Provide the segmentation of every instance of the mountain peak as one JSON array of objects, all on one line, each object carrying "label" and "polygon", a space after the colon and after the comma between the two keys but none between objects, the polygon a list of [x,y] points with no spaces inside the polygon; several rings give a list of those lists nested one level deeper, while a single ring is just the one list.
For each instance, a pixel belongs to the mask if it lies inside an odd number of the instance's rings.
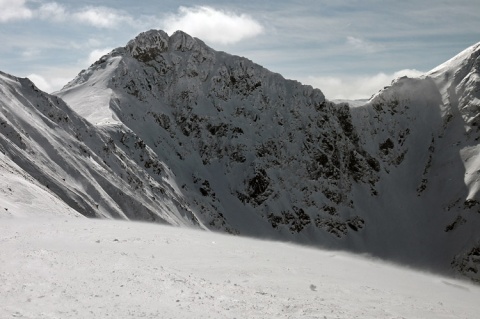
[{"label": "mountain peak", "polygon": [[183,31],[176,31],[169,37],[167,33],[162,30],[150,30],[141,33],[127,44],[125,48],[131,56],[141,61],[146,62],[154,59],[156,55],[170,50],[179,51],[189,51],[193,49],[199,40],[195,39]]},{"label": "mountain peak", "polygon": [[125,48],[134,58],[147,58],[152,56],[152,54],[165,52],[168,48],[169,37],[167,33],[161,30],[149,30],[141,33],[127,44]]},{"label": "mountain peak", "polygon": [[478,59],[480,55],[480,41],[459,53],[455,56],[447,61],[441,64],[428,72],[427,75],[433,77],[440,77],[442,76],[447,77],[453,73],[457,73],[461,70],[465,69],[465,67],[472,66],[474,61]]},{"label": "mountain peak", "polygon": [[178,30],[179,31],[174,32],[170,38],[170,41],[172,49],[178,51],[188,51],[192,50],[197,43],[197,39],[196,39],[192,37],[188,34],[182,31]]},{"label": "mountain peak", "polygon": [[[461,110],[465,119],[469,119],[467,124],[476,126],[478,110],[480,106],[480,93],[478,89],[480,82],[480,42],[464,50],[452,58],[427,73],[426,76],[433,79],[440,91],[443,97],[443,101],[445,105],[451,105],[455,108]],[[454,97],[450,96],[452,92],[455,92]]]}]

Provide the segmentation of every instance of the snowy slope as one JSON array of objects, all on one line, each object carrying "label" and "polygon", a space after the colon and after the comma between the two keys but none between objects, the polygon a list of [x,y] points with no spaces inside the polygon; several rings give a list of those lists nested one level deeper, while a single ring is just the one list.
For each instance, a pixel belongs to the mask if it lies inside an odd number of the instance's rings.
[{"label": "snowy slope", "polygon": [[477,318],[480,311],[480,288],[469,283],[401,268],[374,260],[335,251],[314,250],[288,244],[256,240],[149,224],[65,218],[23,220],[15,219],[0,221],[0,318],[270,318]]},{"label": "snowy slope", "polygon": [[[476,280],[480,280],[480,235],[476,231],[480,226],[477,172],[477,118],[479,83],[478,45],[467,50],[456,58],[419,79],[401,78],[364,105],[350,109],[346,103],[335,104],[326,100],[320,91],[283,78],[246,59],[213,50],[200,41],[180,31],[170,36],[162,31],[153,30],[141,34],[125,46],[114,50],[79,75],[57,94],[82,116],[105,131],[112,131],[109,122],[117,121],[133,132],[169,168],[186,204],[204,226],[232,233],[267,237],[372,253],[378,256],[441,271],[455,270]],[[99,104],[91,105],[84,102],[94,99],[102,91]]]},{"label": "snowy slope", "polygon": [[[64,211],[74,211],[90,217],[97,217],[145,220],[185,226],[198,225],[195,217],[184,203],[180,194],[171,178],[171,173],[141,141],[131,131],[119,127],[107,133],[93,126],[74,112],[60,99],[40,91],[27,79],[19,79],[0,72],[0,150],[2,154],[2,167],[0,173],[7,178],[2,181],[2,191],[6,194],[2,199],[1,214],[22,215],[26,207],[14,207],[21,196],[36,198],[29,209],[41,214],[58,210],[57,215]],[[132,153],[149,160],[150,165],[138,165]],[[119,146],[115,145],[112,136],[125,141]],[[54,203],[59,199],[64,202],[59,206]],[[17,194],[17,198],[10,196],[11,191]],[[156,182],[150,175],[158,177]],[[71,207],[66,210],[60,206]],[[11,188],[12,182],[17,187]],[[50,202],[45,198],[52,198]]]},{"label": "snowy slope", "polygon": [[44,216],[66,216],[85,217],[71,208],[63,201],[50,192],[50,191],[17,165],[9,158],[0,152],[0,215],[2,218],[11,217],[19,217],[28,218]]}]

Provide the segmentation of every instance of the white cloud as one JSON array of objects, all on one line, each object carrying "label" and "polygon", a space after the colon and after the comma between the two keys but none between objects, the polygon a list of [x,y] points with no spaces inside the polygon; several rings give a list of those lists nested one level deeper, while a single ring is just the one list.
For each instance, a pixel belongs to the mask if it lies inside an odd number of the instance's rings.
[{"label": "white cloud", "polygon": [[389,74],[381,73],[370,76],[355,76],[333,77],[322,77],[310,76],[301,80],[304,83],[320,89],[325,95],[327,99],[351,99],[349,100],[370,98],[371,96],[390,84],[392,80],[402,76],[417,77],[425,73],[425,72],[412,69],[406,69]]},{"label": "white cloud", "polygon": [[74,13],[73,16],[77,21],[91,25],[95,27],[104,28],[113,28],[117,26],[122,22],[125,22],[129,24],[134,24],[133,19],[129,15],[123,14],[112,8],[102,7],[87,7],[79,11]]},{"label": "white cloud", "polygon": [[61,5],[55,2],[50,2],[41,5],[36,12],[36,14],[39,18],[44,19],[51,19],[57,22],[62,22],[67,20],[69,16],[69,14],[63,5]]},{"label": "white cloud", "polygon": [[59,90],[70,81],[78,74],[78,68],[74,67],[55,67],[51,68],[48,68],[36,73],[32,73],[26,76],[28,78],[41,90],[48,93],[51,93]]},{"label": "white cloud", "polygon": [[99,28],[113,28],[123,23],[133,26],[141,24],[141,21],[137,21],[129,15],[113,8],[98,6],[87,6],[75,11],[70,10],[63,5],[56,2],[47,2],[39,6],[38,9],[34,11],[34,15],[38,18],[51,21],[58,22],[72,21],[78,23],[88,25]]},{"label": "white cloud", "polygon": [[103,56],[108,53],[113,49],[110,48],[106,48],[102,49],[96,49],[90,52],[90,53],[86,62],[89,66],[98,60]]},{"label": "white cloud", "polygon": [[359,50],[366,53],[372,53],[377,51],[381,49],[381,45],[356,37],[350,36],[348,36],[346,41],[347,45],[351,47],[356,50]]},{"label": "white cloud", "polygon": [[51,84],[42,76],[37,74],[30,74],[26,77],[28,78],[41,90],[46,92],[50,92],[52,88]]},{"label": "white cloud", "polygon": [[25,51],[21,52],[21,56],[25,59],[30,60],[28,59],[33,59],[41,54],[41,50],[37,48],[27,48]]},{"label": "white cloud", "polygon": [[0,0],[0,23],[15,20],[28,19],[32,17],[33,13],[25,4],[26,0]]},{"label": "white cloud", "polygon": [[[43,68],[35,70],[34,72],[26,76],[28,78],[41,90],[50,93],[54,92],[59,90],[76,76],[81,69],[89,66],[95,62],[104,55],[108,53],[113,49],[109,48],[99,48],[91,51],[87,57],[78,61],[77,65],[73,66],[56,66]],[[29,52],[27,51],[22,54],[27,58],[36,52],[35,51]]]},{"label": "white cloud", "polygon": [[86,45],[88,45],[88,47],[96,47],[101,46],[102,42],[103,41],[97,38],[91,38],[87,41]]},{"label": "white cloud", "polygon": [[178,30],[181,30],[189,34],[200,38],[205,41],[213,43],[228,44],[235,43],[248,38],[255,37],[264,31],[263,26],[248,15],[219,10],[210,7],[202,6],[195,7],[180,7],[177,14],[169,15],[163,23],[165,31],[170,34]]},{"label": "white cloud", "polygon": [[87,6],[77,9],[73,9],[61,3],[53,1],[47,2],[36,0],[29,0],[39,3],[35,9],[30,9],[26,4],[27,0],[0,0],[0,23],[13,20],[34,18],[56,22],[74,22],[99,28],[112,29],[125,24],[135,28],[142,29],[161,26],[170,34],[178,30],[184,31],[213,43],[228,44],[235,43],[245,39],[253,37],[263,32],[264,28],[261,24],[248,15],[216,9],[207,6],[185,7],[181,6],[176,14],[167,14],[162,21],[153,15],[145,15],[137,18],[123,11],[114,8],[102,6]]}]

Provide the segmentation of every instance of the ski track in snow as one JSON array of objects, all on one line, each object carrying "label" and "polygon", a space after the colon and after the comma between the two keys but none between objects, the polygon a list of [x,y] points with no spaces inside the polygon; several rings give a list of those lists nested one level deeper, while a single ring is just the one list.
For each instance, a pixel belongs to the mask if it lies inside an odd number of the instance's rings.
[{"label": "ski track in snow", "polygon": [[54,217],[37,219],[16,218],[0,220],[0,318],[434,318],[476,318],[480,312],[480,288],[469,283],[406,269],[359,256],[333,251],[316,250],[284,243],[263,241],[153,224]]}]

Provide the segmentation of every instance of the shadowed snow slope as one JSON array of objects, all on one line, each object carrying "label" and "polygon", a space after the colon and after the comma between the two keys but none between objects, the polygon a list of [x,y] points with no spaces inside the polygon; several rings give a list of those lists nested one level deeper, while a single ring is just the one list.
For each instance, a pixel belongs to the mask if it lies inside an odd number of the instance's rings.
[{"label": "shadowed snow slope", "polygon": [[22,219],[0,220],[0,318],[261,318],[477,318],[480,311],[480,288],[465,282],[418,272],[339,252],[314,250],[291,245],[150,224],[68,218]]}]

